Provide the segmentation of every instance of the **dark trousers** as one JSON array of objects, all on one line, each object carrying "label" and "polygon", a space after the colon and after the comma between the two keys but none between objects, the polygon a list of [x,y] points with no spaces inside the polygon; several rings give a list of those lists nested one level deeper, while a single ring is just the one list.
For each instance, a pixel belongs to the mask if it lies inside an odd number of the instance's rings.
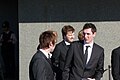
[{"label": "dark trousers", "polygon": [[0,80],[4,80],[3,70],[1,66],[0,67]]},{"label": "dark trousers", "polygon": [[56,73],[56,80],[62,80],[62,70],[58,69],[58,71]]},{"label": "dark trousers", "polygon": [[14,76],[15,74],[15,56],[14,47],[12,46],[7,45],[9,46],[4,45],[6,46],[3,45],[1,48],[1,51],[4,64],[5,70],[4,71],[5,73],[4,74],[5,78],[12,77],[16,77]]}]

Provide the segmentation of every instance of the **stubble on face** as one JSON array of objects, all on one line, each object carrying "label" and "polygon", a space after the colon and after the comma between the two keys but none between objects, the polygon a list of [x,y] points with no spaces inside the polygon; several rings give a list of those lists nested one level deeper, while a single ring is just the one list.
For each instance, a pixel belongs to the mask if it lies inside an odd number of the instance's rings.
[{"label": "stubble on face", "polygon": [[66,41],[71,42],[75,41],[74,40],[74,32],[70,31],[68,33],[67,31],[66,37]]}]

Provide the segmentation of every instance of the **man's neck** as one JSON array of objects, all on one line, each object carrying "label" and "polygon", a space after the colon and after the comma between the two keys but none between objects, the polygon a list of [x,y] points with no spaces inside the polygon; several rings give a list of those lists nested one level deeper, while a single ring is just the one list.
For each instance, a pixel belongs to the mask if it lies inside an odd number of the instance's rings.
[{"label": "man's neck", "polygon": [[85,44],[93,44],[94,42],[95,41],[91,41],[90,43],[87,43],[85,40],[84,43]]},{"label": "man's neck", "polygon": [[46,53],[50,53],[50,49],[48,48],[43,48],[45,49],[40,49],[42,50]]},{"label": "man's neck", "polygon": [[40,51],[42,51],[44,55],[48,58],[49,58],[48,54],[50,53],[49,48],[47,49],[40,49]]}]

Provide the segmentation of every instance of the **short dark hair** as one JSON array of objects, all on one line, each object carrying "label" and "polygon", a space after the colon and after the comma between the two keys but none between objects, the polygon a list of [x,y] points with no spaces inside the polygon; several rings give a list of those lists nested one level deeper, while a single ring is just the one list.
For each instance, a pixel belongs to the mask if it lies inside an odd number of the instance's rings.
[{"label": "short dark hair", "polygon": [[97,30],[94,24],[90,23],[86,23],[83,27],[83,31],[85,29],[91,28],[92,32],[92,33],[97,32]]},{"label": "short dark hair", "polygon": [[62,29],[61,33],[62,32],[63,39],[64,37],[65,35],[66,37],[67,32],[71,31],[74,32],[76,30],[70,25],[65,25]]},{"label": "short dark hair", "polygon": [[2,24],[2,28],[9,28],[9,22],[8,21],[4,21]]},{"label": "short dark hair", "polygon": [[55,35],[54,31],[45,31],[40,35],[39,40],[40,46],[39,44],[40,48],[49,48],[49,45],[51,41],[53,45],[55,45],[57,38],[56,33]]}]

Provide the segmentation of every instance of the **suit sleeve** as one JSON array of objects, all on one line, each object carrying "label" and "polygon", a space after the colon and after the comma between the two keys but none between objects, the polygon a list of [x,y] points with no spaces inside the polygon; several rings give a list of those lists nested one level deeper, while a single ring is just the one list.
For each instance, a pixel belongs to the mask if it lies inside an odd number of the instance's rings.
[{"label": "suit sleeve", "polygon": [[33,69],[32,67],[34,79],[37,80],[46,80],[45,69],[45,64],[43,60],[42,59],[38,59],[34,61],[36,62],[33,63]]},{"label": "suit sleeve", "polygon": [[64,69],[62,75],[62,80],[68,80],[69,76],[69,73],[72,60],[73,56],[73,48],[74,48],[72,44],[71,44],[70,48],[68,50],[66,57]]},{"label": "suit sleeve", "polygon": [[54,68],[53,69],[55,72],[59,69],[57,68],[59,64],[59,60],[60,52],[60,48],[57,46],[56,46],[53,53],[51,54],[53,54],[52,57],[52,63]]},{"label": "suit sleeve", "polygon": [[57,66],[59,62],[60,50],[59,46],[56,46],[52,54],[53,54],[52,59],[53,59],[53,63]]},{"label": "suit sleeve", "polygon": [[95,78],[96,80],[100,80],[103,75],[104,69],[104,49],[102,49],[101,52],[101,54],[98,61],[95,74]]},{"label": "suit sleeve", "polygon": [[120,80],[120,76],[119,71],[120,71],[119,66],[120,64],[119,59],[120,61],[119,56],[119,52],[115,50],[113,50],[112,53],[111,59],[112,71],[112,75],[114,80]]}]

